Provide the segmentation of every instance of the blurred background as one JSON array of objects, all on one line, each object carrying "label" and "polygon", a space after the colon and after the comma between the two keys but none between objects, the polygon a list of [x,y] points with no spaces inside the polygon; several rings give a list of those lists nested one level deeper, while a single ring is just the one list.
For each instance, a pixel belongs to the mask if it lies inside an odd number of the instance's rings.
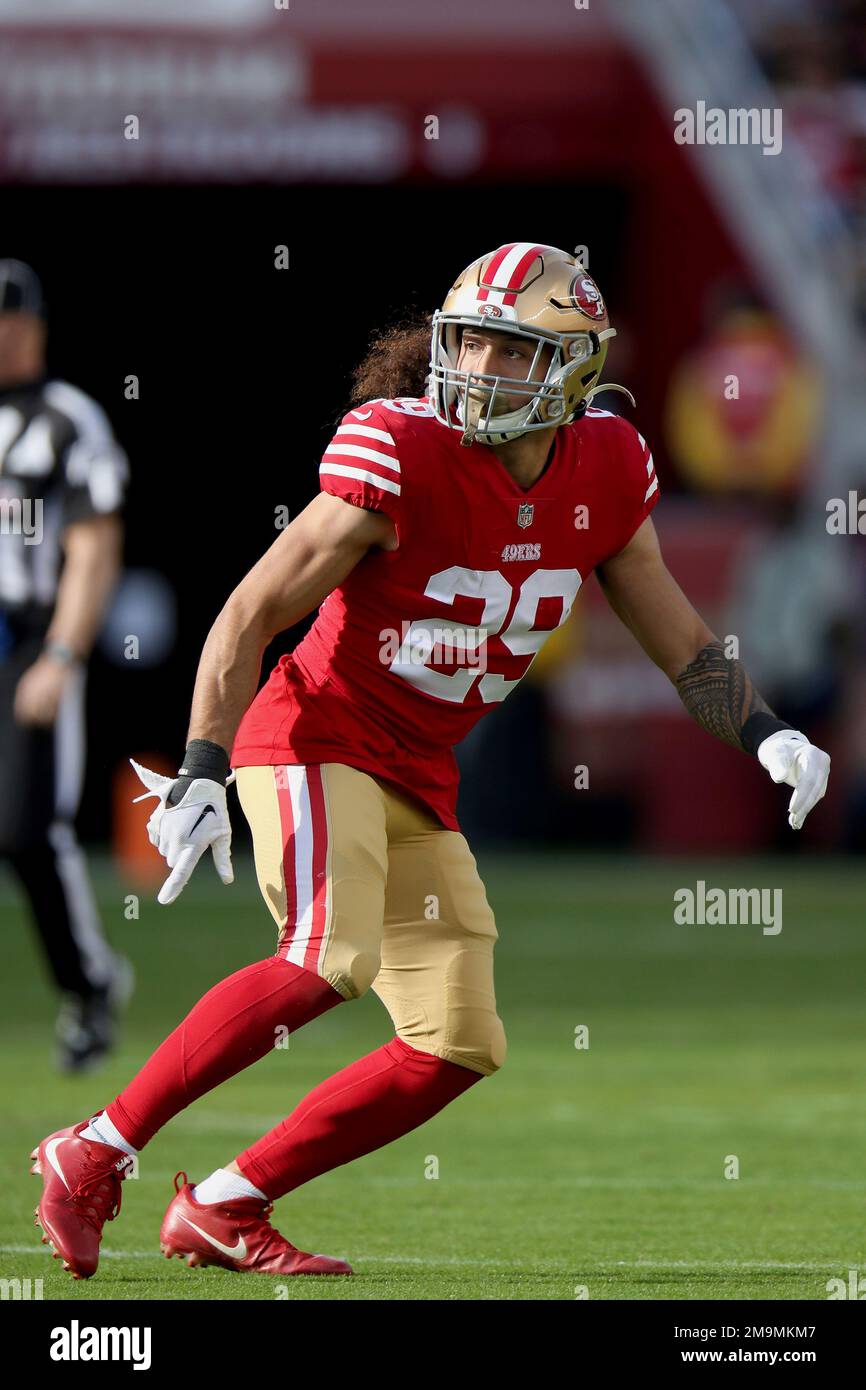
[{"label": "blurred background", "polygon": [[[34,266],[48,299],[50,373],[83,388],[104,407],[130,460],[125,576],[90,669],[88,777],[79,826],[85,841],[117,836],[113,777],[131,751],[180,756],[198,652],[225,595],[273,539],[275,508],[295,514],[317,490],[316,462],[347,400],[350,373],[373,333],[409,310],[436,308],[462,265],[508,239],[532,238],[581,252],[619,330],[605,374],[634,391],[636,411],[609,395],[604,408],[627,412],[653,447],[664,499],[655,517],[670,568],[719,636],[734,635],[758,685],[779,714],[837,755],[830,794],[802,838],[788,836],[779,796],[748,760],[700,733],[589,581],[572,622],[550,642],[517,692],[463,746],[462,821],[471,838],[631,846],[648,851],[861,849],[866,841],[866,734],[864,730],[866,538],[827,533],[827,502],[861,488],[866,470],[866,5],[860,0],[595,0],[587,9],[561,0],[411,6],[379,0],[294,0],[282,10],[254,0],[191,0],[183,9],[157,0],[123,18],[108,0],[54,0],[39,7],[3,0],[0,60],[0,179],[8,186],[2,251]],[[698,106],[782,111],[781,148],[677,142],[675,112]],[[140,634],[139,658],[125,660],[122,636]],[[140,378],[139,400],[123,395],[128,374]],[[276,246],[288,247],[288,270],[274,269]],[[577,766],[588,766],[589,787],[574,789]],[[201,576],[202,548],[219,562]],[[137,139],[119,132],[137,116]]]}]

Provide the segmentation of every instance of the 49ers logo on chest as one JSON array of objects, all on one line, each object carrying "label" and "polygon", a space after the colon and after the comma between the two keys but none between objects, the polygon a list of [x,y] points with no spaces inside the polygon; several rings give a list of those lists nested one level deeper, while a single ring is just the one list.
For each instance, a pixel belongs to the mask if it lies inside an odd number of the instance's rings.
[{"label": "49ers logo on chest", "polygon": [[524,529],[529,527],[533,523],[534,509],[534,503],[523,503],[518,505],[517,516],[516,518],[518,526]]}]

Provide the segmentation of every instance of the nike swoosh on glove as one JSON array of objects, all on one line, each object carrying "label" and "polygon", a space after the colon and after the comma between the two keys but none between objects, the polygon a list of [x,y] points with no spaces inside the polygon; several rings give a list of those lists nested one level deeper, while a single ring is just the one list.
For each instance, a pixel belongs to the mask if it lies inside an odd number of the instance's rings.
[{"label": "nike swoosh on glove", "polygon": [[232,771],[225,784],[205,778],[194,778],[182,798],[174,805],[166,806],[167,799],[177,780],[148,769],[130,759],[131,765],[148,791],[133,800],[137,802],[155,795],[159,800],[147,823],[147,835],[172,870],[159,891],[158,902],[166,906],[175,901],[185,886],[201,856],[210,846],[217,872],[224,885],[234,882],[231,855],[231,824],[227,806],[226,787],[234,781],[236,774]]},{"label": "nike swoosh on glove", "polygon": [[792,829],[800,829],[809,813],[826,792],[831,760],[824,751],[811,744],[803,734],[794,730],[780,730],[763,740],[757,750],[758,759],[776,783],[784,783],[796,789],[789,803],[789,823]]}]

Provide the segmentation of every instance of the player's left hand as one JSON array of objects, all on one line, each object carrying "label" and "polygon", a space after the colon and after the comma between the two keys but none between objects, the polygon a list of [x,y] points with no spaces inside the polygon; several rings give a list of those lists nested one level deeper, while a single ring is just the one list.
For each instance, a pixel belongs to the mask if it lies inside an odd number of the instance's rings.
[{"label": "player's left hand", "polygon": [[803,734],[794,730],[780,730],[764,740],[757,749],[757,757],[776,783],[784,783],[796,789],[789,803],[789,823],[792,829],[800,829],[809,813],[825,793],[830,769],[830,758],[824,751],[811,744]]}]

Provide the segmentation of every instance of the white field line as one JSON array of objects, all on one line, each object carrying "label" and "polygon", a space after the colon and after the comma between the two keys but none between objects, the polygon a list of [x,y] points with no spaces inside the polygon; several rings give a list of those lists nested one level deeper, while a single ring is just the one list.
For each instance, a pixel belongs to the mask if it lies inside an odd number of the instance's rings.
[{"label": "white field line", "polygon": [[[839,1270],[845,1261],[821,1262],[731,1261],[691,1260],[659,1261],[645,1259],[590,1262],[565,1265],[560,1262],[529,1269],[525,1261],[520,1262],[485,1258],[469,1259],[458,1257],[422,1257],[346,1252],[353,1260],[377,1264],[409,1265],[431,1267],[489,1267],[518,1270],[529,1276],[553,1272],[570,1276],[588,1272],[601,1273],[611,1269],[704,1270],[749,1270],[808,1271]],[[165,1259],[159,1252],[102,1250],[100,1259],[161,1260]],[[47,1246],[0,1245],[0,1254],[45,1255]],[[866,1269],[866,1265],[845,1262],[845,1269]]]}]

